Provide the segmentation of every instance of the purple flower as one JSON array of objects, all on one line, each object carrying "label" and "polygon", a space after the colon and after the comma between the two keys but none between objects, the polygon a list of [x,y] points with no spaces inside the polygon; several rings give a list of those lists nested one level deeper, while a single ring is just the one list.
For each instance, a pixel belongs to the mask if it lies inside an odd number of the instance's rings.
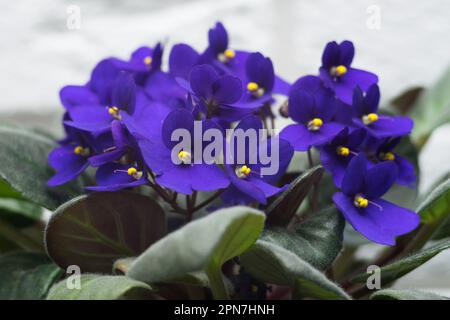
[{"label": "purple flower", "polygon": [[[107,134],[103,134],[95,138],[85,132],[78,131],[73,128],[65,126],[67,137],[60,142],[61,146],[56,148],[50,152],[48,159],[49,165],[57,172],[46,182],[50,186],[55,186],[62,185],[78,177],[89,165],[89,157],[105,147],[110,142],[110,136]],[[65,117],[67,120],[68,116],[66,113]]]},{"label": "purple flower", "polygon": [[196,65],[200,64],[200,54],[190,46],[186,44],[175,44],[172,49],[169,58],[169,73],[175,77],[184,79],[188,80],[192,68]]},{"label": "purple flower", "polygon": [[364,92],[373,84],[378,83],[378,77],[374,74],[366,71],[353,68],[351,66],[355,52],[353,43],[349,41],[344,41],[338,44],[334,41],[328,43],[326,46],[322,56],[322,65],[319,70],[320,74],[326,85],[334,90],[338,98],[347,104],[351,104],[353,91],[356,86],[359,86]]},{"label": "purple flower", "polygon": [[[149,168],[156,174],[156,183],[162,186],[166,187],[183,194],[190,194],[194,191],[211,191],[225,188],[229,185],[229,181],[225,174],[217,165],[204,163],[198,164],[193,163],[195,158],[194,141],[191,141],[191,149],[178,152],[179,165],[172,161],[172,150],[178,143],[171,140],[171,136],[174,130],[183,128],[190,132],[192,138],[194,138],[194,118],[191,112],[181,109],[176,109],[169,113],[163,123],[159,138],[153,137],[146,138],[141,136],[137,137],[140,148],[144,159]],[[207,120],[203,122],[203,130],[210,128],[217,127],[215,122]]]},{"label": "purple flower", "polygon": [[161,43],[158,43],[153,49],[149,47],[141,47],[133,52],[129,61],[125,61],[115,58],[111,58],[112,63],[119,69],[131,72],[142,73],[149,73],[152,71],[160,70],[161,66],[163,50]]},{"label": "purple flower", "polygon": [[[248,203],[256,201],[262,204],[266,204],[268,198],[284,190],[283,189],[272,185],[286,170],[293,155],[293,149],[287,141],[280,139],[278,144],[279,150],[279,165],[277,174],[261,176],[261,169],[268,164],[262,164],[259,151],[263,148],[265,154],[270,155],[272,151],[270,138],[263,140],[259,136],[256,146],[248,146],[245,150],[245,155],[241,154],[242,150],[235,148],[232,154],[233,164],[224,166],[231,183],[228,189],[221,196],[222,200],[227,204],[237,204]],[[255,116],[249,116],[240,121],[235,130],[240,129],[244,131],[251,130],[255,130],[256,134],[259,135],[259,130],[263,129],[261,120]],[[255,161],[251,161],[253,150],[256,154]],[[239,161],[240,155],[244,161]]]},{"label": "purple flower", "polygon": [[292,119],[298,123],[285,127],[280,134],[280,137],[290,142],[295,151],[306,151],[313,146],[318,146],[328,142],[334,137],[343,129],[343,125],[333,121],[333,117],[336,111],[337,102],[330,90],[324,87],[320,78],[313,76],[305,76],[296,81],[291,88],[289,96],[289,114]]},{"label": "purple flower", "polygon": [[220,76],[213,67],[206,65],[198,65],[193,68],[190,74],[190,83],[180,80],[180,82],[192,95],[199,109],[204,115],[206,119],[214,118],[229,121],[235,121],[242,118],[264,104],[265,99],[260,99],[253,101],[240,101],[242,96],[242,83],[240,79],[234,76],[228,75]]},{"label": "purple flower", "polygon": [[229,41],[228,34],[222,23],[217,22],[215,26],[209,30],[208,35],[208,39],[209,45],[200,58],[202,63],[213,63],[220,68],[223,65],[227,66],[228,68],[235,69],[239,68],[244,65],[249,53],[244,51],[236,51],[230,48],[229,47]]},{"label": "purple flower", "polygon": [[353,121],[356,126],[365,128],[370,135],[378,138],[395,137],[407,135],[410,133],[413,127],[413,122],[410,118],[401,116],[394,116],[380,115],[377,113],[380,96],[379,87],[376,84],[369,87],[365,96],[359,87],[355,87],[352,106],[354,111],[354,117]]},{"label": "purple flower", "polygon": [[119,161],[122,163],[134,163],[140,156],[138,150],[137,144],[121,122],[115,119],[111,124],[112,144],[97,154],[89,158],[90,165],[94,167],[98,167],[111,162]]},{"label": "purple flower", "polygon": [[367,166],[367,159],[363,154],[359,154],[350,161],[344,176],[341,187],[342,192],[335,193],[333,197],[334,202],[346,219],[355,229],[370,240],[381,244],[390,245],[395,245],[395,238],[400,235],[407,233],[415,229],[420,224],[420,218],[416,213],[408,209],[400,207],[390,202],[384,200],[379,198],[392,186],[397,177],[397,168],[395,164],[391,162],[383,162],[375,165],[368,169]]},{"label": "purple flower", "polygon": [[100,133],[109,130],[111,122],[115,119],[121,119],[121,113],[126,112],[133,115],[136,103],[136,86],[131,75],[123,72],[115,79],[112,91],[111,105],[107,106],[96,104],[79,105],[70,109],[69,113],[72,120],[65,121],[64,124],[83,130],[96,133]]},{"label": "purple flower", "polygon": [[142,166],[117,163],[108,163],[99,167],[96,173],[96,186],[90,186],[85,188],[94,191],[117,191],[122,189],[134,187],[148,183],[147,182],[147,174],[145,170]]},{"label": "purple flower", "polygon": [[331,142],[325,145],[320,148],[320,159],[325,169],[331,173],[333,180],[336,186],[340,187],[347,167],[351,159],[358,154],[360,147],[364,140],[366,133],[364,129],[357,129],[350,132],[348,128],[344,128]]},{"label": "purple flower", "polygon": [[394,150],[401,140],[401,137],[393,138],[377,139],[370,137],[366,142],[367,147],[370,155],[369,159],[370,159],[375,163],[386,161],[391,161],[397,166],[398,174],[397,178],[396,183],[410,188],[416,188],[417,178],[415,172],[414,165],[405,158],[397,154]]}]

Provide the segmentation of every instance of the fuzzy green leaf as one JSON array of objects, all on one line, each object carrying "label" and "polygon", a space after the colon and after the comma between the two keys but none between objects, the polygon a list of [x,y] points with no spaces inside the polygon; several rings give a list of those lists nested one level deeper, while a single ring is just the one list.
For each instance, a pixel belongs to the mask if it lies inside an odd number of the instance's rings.
[{"label": "fuzzy green leaf", "polygon": [[47,300],[115,300],[138,299],[151,299],[152,288],[146,284],[129,278],[125,276],[108,276],[93,274],[82,274],[80,278],[80,289],[68,287],[65,279],[52,287],[47,297]]},{"label": "fuzzy green leaf", "polygon": [[240,257],[241,263],[245,270],[257,279],[268,283],[282,285],[291,287],[293,291],[293,297],[298,298],[337,299],[351,299],[339,286],[327,279],[325,275],[308,263],[297,256],[293,253],[277,245],[259,239],[254,246],[247,251]]}]

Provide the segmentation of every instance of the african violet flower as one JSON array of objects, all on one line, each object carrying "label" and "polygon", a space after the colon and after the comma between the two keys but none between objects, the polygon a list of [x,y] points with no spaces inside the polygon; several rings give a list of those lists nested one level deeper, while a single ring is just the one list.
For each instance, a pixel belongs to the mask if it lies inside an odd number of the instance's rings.
[{"label": "african violet flower", "polygon": [[370,135],[378,138],[395,137],[407,135],[410,133],[413,127],[413,122],[409,117],[381,115],[377,113],[380,97],[379,87],[376,84],[369,87],[365,96],[359,87],[354,88],[353,101],[352,105],[354,113],[353,123],[359,127],[365,128]]},{"label": "african violet flower", "polygon": [[124,164],[111,162],[112,163],[107,163],[99,167],[96,173],[96,186],[85,187],[89,190],[96,191],[117,191],[122,189],[134,187],[146,184],[147,182],[147,174],[145,168],[141,165]]},{"label": "african violet flower", "polygon": [[361,153],[353,158],[350,162],[344,175],[341,186],[341,192],[334,194],[333,201],[349,223],[358,231],[370,240],[381,244],[390,245],[395,245],[395,238],[400,235],[407,233],[415,229],[420,222],[419,216],[414,212],[408,209],[400,207],[381,198],[393,184],[397,178],[398,171],[396,165],[391,162],[383,162],[367,168],[367,158]]},{"label": "african violet flower", "polygon": [[127,71],[131,72],[142,73],[150,73],[151,71],[155,71],[160,70],[161,66],[163,50],[161,43],[158,43],[153,49],[149,47],[141,47],[134,51],[130,57],[129,61],[125,61],[120,59],[114,58],[110,58],[113,64],[117,66],[118,69]]},{"label": "african violet flower", "polygon": [[133,115],[136,103],[136,86],[132,76],[130,74],[122,72],[118,76],[114,81],[111,93],[111,105],[107,106],[99,104],[93,104],[79,105],[68,110],[71,120],[65,121],[65,124],[79,129],[91,132],[100,133],[109,130],[111,123],[115,119],[121,119],[121,112],[127,112]]},{"label": "african violet flower", "polygon": [[332,139],[343,129],[343,125],[334,121],[333,117],[336,111],[337,102],[330,90],[324,87],[320,78],[313,76],[306,76],[299,79],[292,85],[289,96],[289,114],[292,119],[298,123],[288,126],[281,131],[280,137],[290,142],[294,149],[298,151],[306,151],[313,146],[318,146],[328,142]]},{"label": "african violet flower", "polygon": [[[67,137],[60,142],[61,145],[50,152],[48,159],[49,165],[57,172],[46,182],[50,186],[55,186],[62,185],[78,177],[89,165],[89,157],[103,149],[109,144],[111,139],[109,134],[102,134],[97,137],[93,137],[86,132],[79,131],[71,127],[65,126]],[[68,116],[66,113],[64,118],[68,120]]]},{"label": "african violet flower", "polygon": [[206,50],[202,53],[201,58],[201,63],[216,63],[220,68],[220,64],[224,64],[229,67],[234,68],[239,68],[239,65],[244,65],[246,59],[248,55],[248,52],[242,51],[236,51],[230,48],[229,47],[229,41],[228,34],[222,23],[217,22],[215,26],[208,31],[208,46]]},{"label": "african violet flower", "polygon": [[[171,136],[174,130],[184,128],[190,133],[192,140],[194,137],[194,117],[190,111],[182,109],[176,109],[168,114],[163,123],[159,139],[154,136],[150,138],[140,135],[137,137],[139,146],[145,161],[148,166],[156,175],[155,181],[160,185],[166,187],[183,194],[190,194],[194,191],[211,191],[226,188],[229,184],[229,180],[221,169],[215,164],[200,163],[198,164],[194,163],[195,156],[194,141],[191,141],[191,150],[180,150],[177,155],[179,163],[174,163],[172,159],[172,149],[179,143],[171,140]],[[212,120],[206,120],[202,122],[203,131],[209,128],[217,128],[217,125]]]},{"label": "african violet flower", "polygon": [[242,83],[240,79],[234,76],[228,75],[219,75],[214,68],[208,65],[200,65],[193,67],[190,76],[190,83],[180,80],[180,82],[192,95],[200,111],[204,114],[206,119],[213,118],[228,121],[234,121],[239,119],[259,107],[264,103],[265,99],[260,99],[252,101],[241,101],[242,93]]},{"label": "african violet flower", "polygon": [[[271,138],[264,139],[258,137],[256,146],[251,146],[243,151],[236,146],[231,155],[232,164],[228,164],[224,167],[231,182],[230,187],[222,194],[221,198],[227,204],[249,203],[255,201],[265,205],[268,198],[282,191],[284,189],[272,185],[286,170],[289,163],[293,155],[293,149],[287,141],[280,139],[277,147],[279,148],[279,163],[278,172],[272,175],[262,175],[261,168],[268,165],[262,163],[260,156],[260,151],[264,148],[264,154],[271,154]],[[239,122],[234,130],[244,130],[242,131],[253,130],[259,136],[259,130],[263,129],[261,119],[255,116],[248,116]],[[250,152],[254,152],[256,162],[252,162]],[[239,161],[241,156],[243,161]]]},{"label": "african violet flower", "polygon": [[350,104],[352,103],[352,96],[354,88],[358,86],[365,92],[372,84],[376,84],[378,81],[378,77],[374,74],[366,71],[353,68],[351,66],[354,56],[355,50],[352,42],[348,41],[344,41],[338,44],[334,41],[328,43],[326,46],[322,56],[322,65],[319,70],[322,78],[327,86],[333,89],[337,97],[345,103]]},{"label": "african violet flower", "polygon": [[397,184],[405,186],[412,188],[416,188],[417,179],[415,173],[414,165],[405,158],[396,153],[394,149],[398,146],[399,142],[401,141],[402,137],[378,139],[370,137],[366,140],[366,144],[367,151],[369,158],[372,162],[376,163],[384,161],[391,161],[397,166],[398,172],[398,176],[396,180]]},{"label": "african violet flower", "polygon": [[365,129],[357,129],[350,132],[348,128],[344,128],[339,134],[335,136],[331,142],[321,147],[320,148],[320,159],[325,169],[331,173],[333,180],[336,186],[340,186],[346,169],[351,159],[358,153],[366,135]]}]

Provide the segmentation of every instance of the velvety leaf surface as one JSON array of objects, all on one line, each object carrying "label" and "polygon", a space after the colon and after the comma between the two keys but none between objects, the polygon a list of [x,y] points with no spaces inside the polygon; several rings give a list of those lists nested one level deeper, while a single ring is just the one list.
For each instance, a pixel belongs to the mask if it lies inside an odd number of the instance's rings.
[{"label": "velvety leaf surface", "polygon": [[47,155],[52,150],[55,145],[53,141],[46,137],[33,132],[11,127],[0,126],[0,164],[0,177],[7,181],[12,187],[21,193],[23,197],[40,205],[52,210],[68,200],[82,193],[81,186],[75,183],[72,183],[65,187],[51,188],[47,187],[47,181],[53,174],[52,170],[47,164]]},{"label": "velvety leaf surface", "polygon": [[40,219],[42,214],[42,208],[36,204],[25,201],[12,198],[0,198],[0,219],[4,220],[13,225],[17,227],[24,227],[31,224],[35,221]]},{"label": "velvety leaf surface", "polygon": [[420,145],[423,145],[428,137],[434,129],[450,120],[450,68],[448,68],[438,82],[432,87],[428,89],[420,96],[411,113],[415,123],[412,135],[413,140]]},{"label": "velvety leaf surface", "polygon": [[323,270],[327,269],[332,263],[342,249],[343,233],[345,222],[341,214],[333,207],[313,214],[309,217],[294,230],[290,231],[282,228],[273,228],[264,231],[261,239],[278,245],[294,253],[302,259],[318,269]]},{"label": "velvety leaf surface", "polygon": [[48,254],[62,269],[70,265],[79,265],[83,273],[92,272],[111,273],[114,261],[120,258],[139,255],[152,244],[165,235],[165,221],[164,212],[157,202],[148,197],[134,193],[121,191],[117,192],[96,193],[86,196],[81,196],[68,202],[57,209],[48,224],[45,235],[45,243]]},{"label": "velvety leaf surface", "polygon": [[448,300],[448,299],[437,294],[429,292],[418,290],[385,289],[386,290],[380,290],[374,293],[370,297],[370,299],[375,300]]},{"label": "velvety leaf surface", "polygon": [[307,170],[290,184],[289,188],[276,198],[266,211],[267,215],[267,224],[273,226],[287,226],[314,184],[319,181],[323,173],[323,168],[319,165]]},{"label": "velvety leaf surface", "polygon": [[25,252],[14,252],[0,256],[0,299],[7,299],[11,300],[20,299],[41,299],[45,297],[52,284],[61,277],[63,271],[50,261],[46,255],[41,253]]},{"label": "velvety leaf surface", "polygon": [[263,228],[265,215],[260,211],[247,207],[237,206],[219,210],[186,225],[157,242],[136,259],[129,270],[127,275],[135,279],[148,283],[162,282],[181,278],[190,273],[212,268],[218,270],[224,262],[240,254],[249,248],[258,238]]},{"label": "velvety leaf surface", "polygon": [[440,221],[447,217],[450,213],[450,179],[448,179],[435,188],[426,198],[420,205],[417,209],[417,212],[420,214],[422,222],[427,223],[433,223],[437,221]]},{"label": "velvety leaf surface", "polygon": [[[381,285],[384,286],[412,271],[426,262],[441,252],[449,248],[450,248],[450,240],[445,240],[436,244],[431,247],[424,249],[414,253],[407,257],[400,259],[389,264],[381,268],[380,272],[381,278]],[[365,273],[355,276],[352,280],[352,282],[364,283],[370,274]]]},{"label": "velvety leaf surface", "polygon": [[109,276],[93,274],[82,274],[80,280],[81,289],[69,289],[66,280],[61,281],[52,287],[47,297],[47,300],[108,300],[131,299],[147,299],[151,298],[151,294],[152,288],[146,284],[129,278],[125,276]]},{"label": "velvety leaf surface", "polygon": [[277,245],[259,239],[250,249],[240,256],[241,263],[245,270],[256,278],[267,283],[289,286],[293,289],[293,298],[301,298],[305,297],[321,299],[351,299],[339,286],[327,279],[325,275],[308,263],[297,256],[293,253]]}]

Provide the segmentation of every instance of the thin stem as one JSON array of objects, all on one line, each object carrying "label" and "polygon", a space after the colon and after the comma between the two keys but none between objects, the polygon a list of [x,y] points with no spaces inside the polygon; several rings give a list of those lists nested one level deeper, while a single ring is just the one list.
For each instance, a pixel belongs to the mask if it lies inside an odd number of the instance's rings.
[{"label": "thin stem", "polygon": [[1,236],[12,242],[16,244],[20,247],[26,250],[31,251],[43,251],[42,245],[37,243],[32,239],[25,235],[5,221],[0,218],[0,232]]},{"label": "thin stem", "polygon": [[216,300],[229,300],[230,298],[225,285],[224,282],[222,273],[220,269],[221,268],[216,268],[213,266],[211,266],[206,268],[206,273],[209,279],[211,291],[212,291],[213,297]]},{"label": "thin stem", "polygon": [[199,210],[206,206],[212,202],[220,196],[224,191],[224,189],[220,189],[222,190],[219,190],[211,196],[211,197],[197,205],[197,206],[193,208],[194,212]]},{"label": "thin stem", "polygon": [[[320,181],[321,180],[317,181],[313,184],[313,193],[310,197],[311,204],[311,208],[313,213],[317,211],[318,203],[319,189],[319,185]],[[309,148],[307,152],[308,157],[309,167],[310,169],[314,167],[314,164],[312,156],[311,148]]]}]

